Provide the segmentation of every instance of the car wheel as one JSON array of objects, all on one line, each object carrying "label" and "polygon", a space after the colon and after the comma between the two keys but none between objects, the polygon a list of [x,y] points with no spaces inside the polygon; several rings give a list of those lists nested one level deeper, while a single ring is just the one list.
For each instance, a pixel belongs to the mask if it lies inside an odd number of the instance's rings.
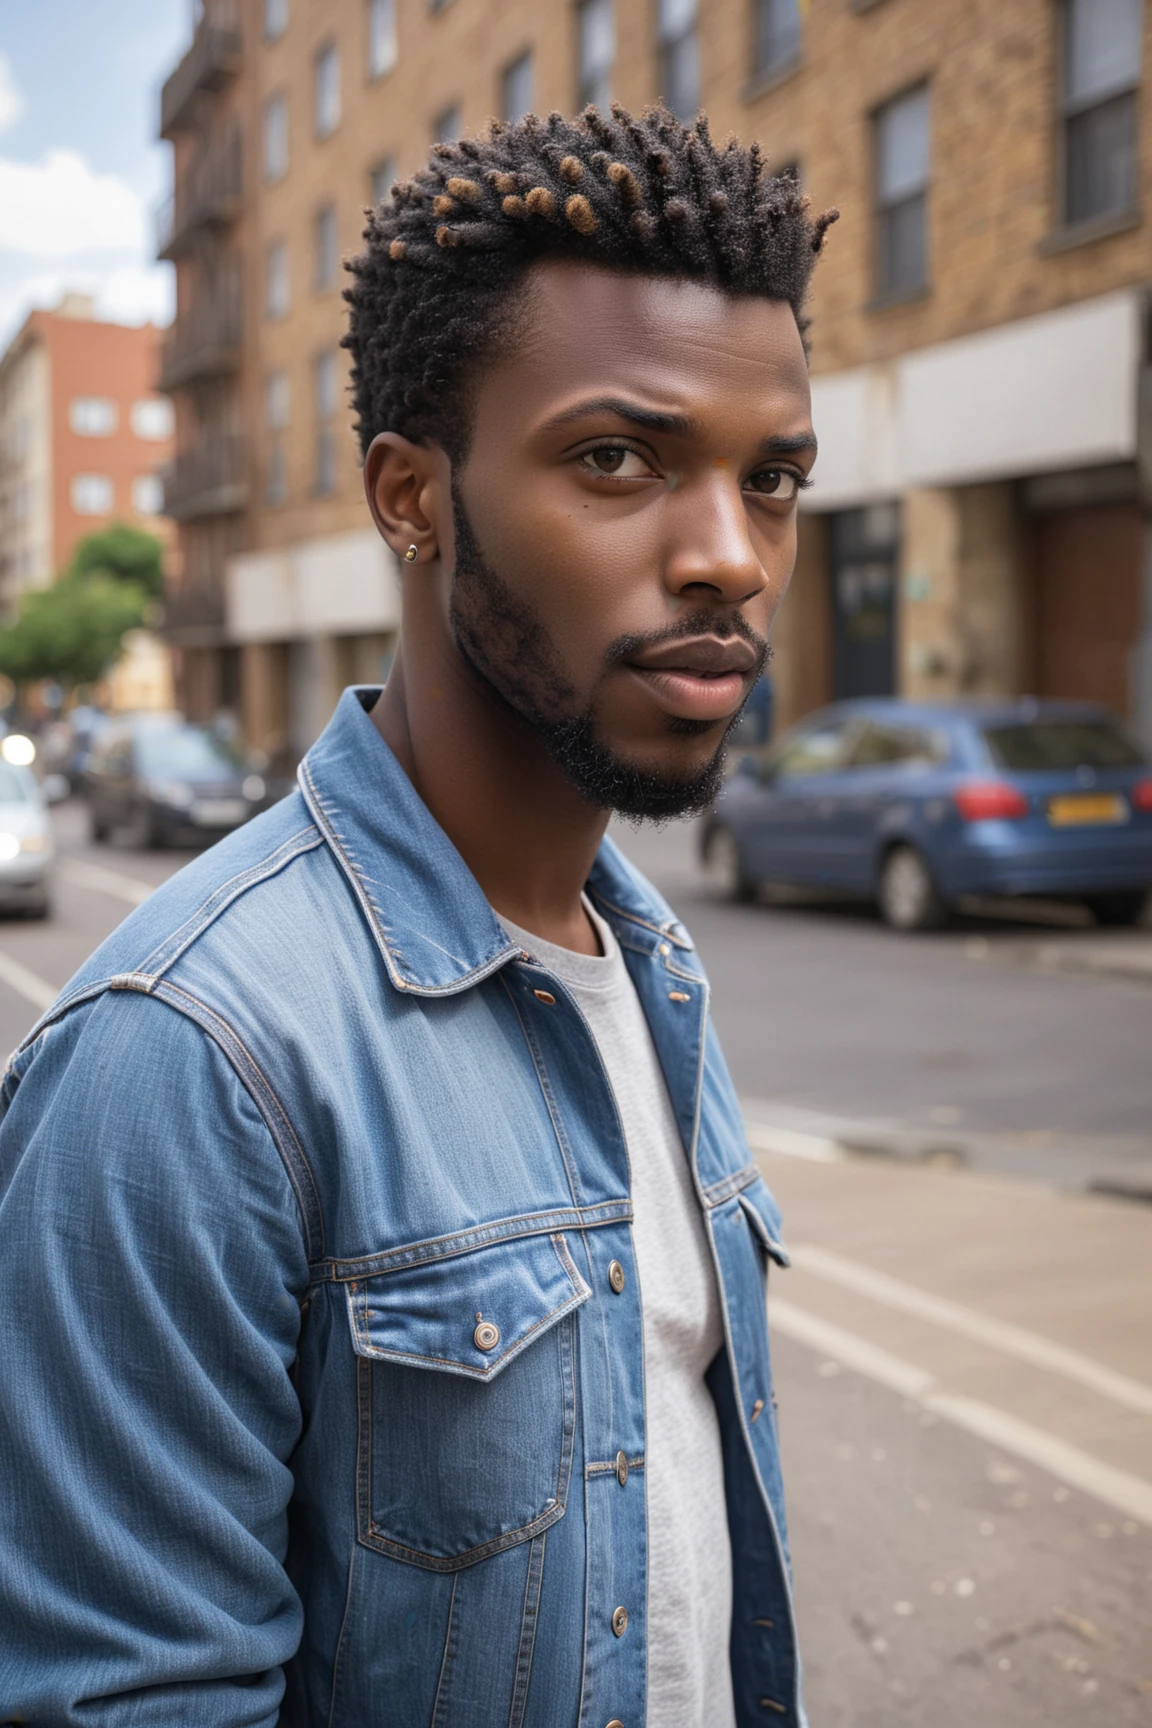
[{"label": "car wheel", "polygon": [[42,899],[27,907],[25,914],[28,919],[38,921],[47,920],[52,914],[52,903],[50,898],[46,893]]},{"label": "car wheel", "polygon": [[1148,896],[1144,889],[1120,891],[1085,897],[1085,903],[1099,925],[1116,927],[1133,925],[1139,921],[1144,911]]},{"label": "car wheel", "polygon": [[937,890],[926,860],[914,847],[905,844],[894,847],[885,857],[880,873],[877,897],[883,920],[893,929],[903,932],[914,932],[940,928],[947,921],[948,909]]},{"label": "car wheel", "polygon": [[756,882],[747,875],[738,842],[730,830],[717,824],[709,833],[704,850],[704,866],[707,879],[717,897],[743,903],[749,902],[755,897]]},{"label": "car wheel", "polygon": [[89,838],[94,843],[104,843],[108,841],[110,829],[107,823],[99,819],[94,810],[89,810]]}]

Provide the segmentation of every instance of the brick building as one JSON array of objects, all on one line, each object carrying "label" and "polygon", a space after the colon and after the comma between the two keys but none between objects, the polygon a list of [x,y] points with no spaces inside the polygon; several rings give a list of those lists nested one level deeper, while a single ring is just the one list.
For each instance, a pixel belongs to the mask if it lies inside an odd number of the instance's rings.
[{"label": "brick building", "polygon": [[25,589],[46,585],[65,567],[78,540],[114,520],[128,521],[166,538],[171,532],[161,513],[162,489],[157,470],[172,454],[172,414],[169,402],[155,391],[161,333],[151,326],[130,327],[95,319],[90,297],[69,293],[54,311],[32,311],[0,360],[0,614],[9,615]]},{"label": "brick building", "polygon": [[180,305],[164,382],[176,394],[178,450],[169,507],[183,524],[186,574],[172,609],[186,701],[196,710],[237,702],[253,742],[307,744],[345,680],[378,676],[399,623],[395,569],[367,521],[346,401],[340,259],[357,247],[364,205],[421,162],[432,139],[479,128],[487,118],[616,98],[635,108],[660,94],[685,115],[702,102],[717,129],[760,139],[776,168],[794,167],[817,203],[843,211],[817,275],[812,308],[814,412],[823,451],[805,504],[797,575],[777,625],[777,715],[783,723],[836,694],[1030,691],[1103,698],[1152,734],[1152,341],[1149,319],[1152,126],[1145,69],[1152,58],[1152,10],[1140,0],[964,0],[586,0],[543,7],[525,0],[295,0],[209,0],[191,48],[164,88],[162,129],[175,145],[175,206],[163,254],[177,260]]}]

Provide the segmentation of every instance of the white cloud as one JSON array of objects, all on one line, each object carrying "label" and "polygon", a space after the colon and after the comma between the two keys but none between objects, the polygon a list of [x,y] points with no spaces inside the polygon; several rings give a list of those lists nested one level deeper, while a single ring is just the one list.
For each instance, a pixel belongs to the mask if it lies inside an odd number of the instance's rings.
[{"label": "white cloud", "polygon": [[39,165],[0,158],[0,248],[40,258],[62,258],[95,251],[127,251],[143,254],[146,226],[142,200],[120,177],[94,173],[81,155],[71,150],[55,149]]},{"label": "white cloud", "polygon": [[174,272],[170,265],[143,266],[132,262],[109,267],[86,259],[84,268],[71,265],[46,271],[40,269],[17,273],[6,281],[0,281],[0,352],[2,352],[33,308],[54,308],[67,291],[77,291],[94,295],[96,317],[127,324],[139,324],[148,321],[165,326],[171,320],[174,309]]},{"label": "white cloud", "polygon": [[0,132],[6,131],[18,122],[24,112],[24,103],[22,95],[14,80],[8,58],[0,53]]}]

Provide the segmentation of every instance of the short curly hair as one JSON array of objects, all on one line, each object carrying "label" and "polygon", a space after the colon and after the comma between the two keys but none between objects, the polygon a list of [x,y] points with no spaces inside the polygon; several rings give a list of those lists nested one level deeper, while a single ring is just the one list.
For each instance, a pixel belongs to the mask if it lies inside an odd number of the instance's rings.
[{"label": "short curly hair", "polygon": [[362,452],[384,430],[440,445],[457,462],[467,450],[470,387],[484,361],[494,356],[514,325],[510,305],[534,262],[562,257],[635,274],[695,279],[729,292],[787,301],[804,333],[803,307],[814,261],[837,211],[814,217],[794,176],[771,177],[758,145],[714,144],[703,114],[689,128],[660,107],[636,117],[614,104],[610,119],[591,106],[575,120],[528,115],[514,125],[494,121],[483,136],[434,145],[429,163],[368,215],[364,251],[348,263],[350,320],[343,344],[352,354],[352,391]]}]

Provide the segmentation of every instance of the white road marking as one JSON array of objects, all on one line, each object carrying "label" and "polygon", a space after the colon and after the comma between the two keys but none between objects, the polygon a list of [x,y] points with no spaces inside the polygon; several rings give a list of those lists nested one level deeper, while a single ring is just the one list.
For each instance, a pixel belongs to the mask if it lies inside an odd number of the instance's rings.
[{"label": "white road marking", "polygon": [[1142,1415],[1152,1415],[1152,1387],[1111,1369],[1082,1354],[1016,1325],[1005,1322],[925,1291],[828,1250],[815,1246],[792,1244],[789,1249],[794,1265],[873,1301],[971,1339],[1042,1370],[1060,1375]]},{"label": "white road marking", "polygon": [[753,1122],[746,1123],[746,1136],[752,1149],[816,1162],[830,1163],[843,1161],[850,1155],[840,1143],[830,1138],[781,1126]]},{"label": "white road marking", "polygon": [[1078,1489],[1148,1525],[1152,1525],[1152,1482],[1104,1463],[1046,1431],[982,1401],[947,1392],[932,1375],[861,1338],[774,1296],[769,1303],[773,1329],[873,1380],[970,1433],[1056,1476],[1060,1481]]},{"label": "white road marking", "polygon": [[56,873],[65,880],[79,887],[93,889],[135,905],[143,903],[154,891],[154,886],[117,871],[74,858],[61,858]]},{"label": "white road marking", "polygon": [[0,979],[38,1008],[44,1010],[54,1003],[59,993],[58,989],[0,950]]}]

